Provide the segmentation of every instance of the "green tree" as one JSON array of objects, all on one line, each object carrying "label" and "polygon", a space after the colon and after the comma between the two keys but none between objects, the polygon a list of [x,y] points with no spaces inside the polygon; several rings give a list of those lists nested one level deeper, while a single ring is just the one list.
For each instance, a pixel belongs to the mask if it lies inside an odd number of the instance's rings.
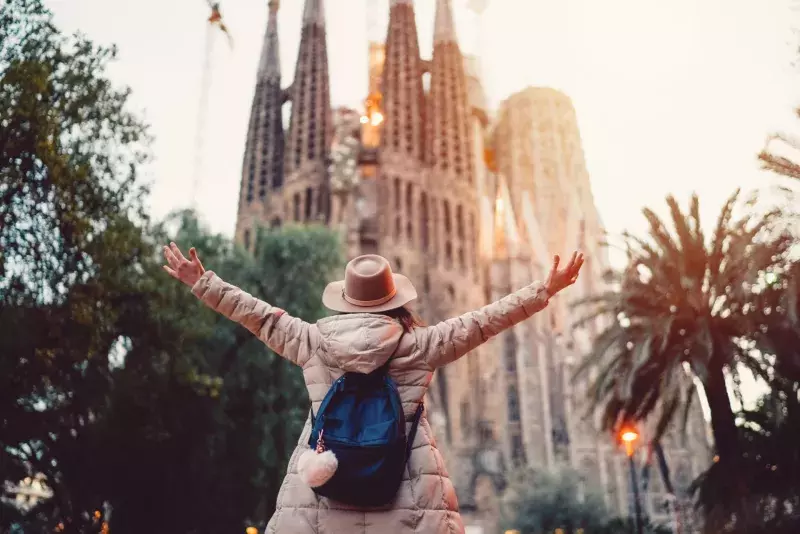
[{"label": "green tree", "polygon": [[282,474],[308,407],[299,369],[290,368],[239,327],[215,315],[161,270],[160,245],[170,239],[197,246],[208,266],[227,279],[309,321],[321,316],[320,295],[333,267],[341,264],[336,235],[322,228],[292,228],[260,234],[255,254],[248,254],[221,236],[208,234],[191,214],[181,214],[152,229],[141,207],[145,190],[138,186],[137,169],[146,159],[146,128],[126,111],[127,92],[114,89],[104,72],[115,51],[96,47],[85,39],[60,35],[40,0],[7,0],[0,11],[0,482],[0,486],[42,473],[55,494],[24,516],[0,499],[0,529],[22,528],[24,532],[99,532],[110,508],[113,532],[225,532],[242,530],[246,520],[263,523],[272,512]]},{"label": "green tree", "polygon": [[[630,530],[631,520],[616,517],[607,509],[602,495],[598,492],[598,488],[589,488],[581,491],[580,474],[572,470],[565,469],[555,472],[529,470],[519,475],[511,484],[504,496],[501,510],[503,530],[517,530],[522,534],[549,534],[559,529],[566,534],[627,534]],[[644,527],[644,531],[649,534],[666,534],[670,530],[648,523]]]},{"label": "green tree", "polygon": [[113,49],[100,48],[79,37],[67,37],[59,33],[40,0],[6,0],[0,12],[0,478],[14,482],[34,473],[45,473],[55,497],[33,513],[50,532],[62,520],[69,531],[92,529],[91,513],[102,505],[101,497],[85,475],[93,469],[80,454],[80,445],[92,435],[88,429],[109,392],[108,356],[120,335],[121,306],[135,285],[146,248],[141,229],[131,221],[144,219],[141,210],[142,189],[137,184],[137,166],[146,159],[144,126],[126,110],[127,92],[115,89],[105,76],[105,68],[114,55]]},{"label": "green tree", "polygon": [[[712,430],[720,475],[726,477],[726,496],[719,496],[718,503],[734,506],[742,503],[748,493],[747,482],[738,467],[744,453],[725,377],[730,377],[734,385],[730,392],[740,397],[737,385],[741,369],[748,369],[760,377],[768,377],[775,368],[787,373],[793,366],[783,344],[785,329],[771,328],[786,317],[785,309],[774,306],[773,294],[785,291],[778,281],[790,266],[787,258],[794,239],[784,231],[786,220],[781,210],[756,210],[752,201],[740,203],[738,190],[724,205],[712,236],[708,240],[701,229],[697,196],[693,196],[688,213],[683,213],[673,197],[667,199],[674,228],[673,232],[649,209],[643,210],[650,226],[647,238],[624,235],[629,265],[615,277],[616,288],[587,302],[590,317],[605,316],[609,325],[599,336],[577,375],[585,375],[592,366],[600,370],[590,390],[591,403],[602,407],[604,428],[616,430],[620,422],[657,417],[659,434],[681,412],[684,422],[694,395],[694,385],[684,386],[687,366],[698,380],[710,406]],[[782,365],[772,365],[766,355],[773,355]]]},{"label": "green tree", "polygon": [[[205,308],[185,287],[170,278],[158,268],[159,298],[153,297],[148,315],[155,325],[136,327],[124,368],[116,376],[116,389],[112,398],[103,447],[110,450],[108,476],[110,498],[114,507],[113,532],[141,532],[157,525],[165,531],[194,532],[238,531],[250,523],[263,526],[273,511],[279,487],[310,406],[301,371],[274,354],[245,329]],[[183,247],[195,246],[207,269],[296,316],[312,321],[323,317],[320,294],[342,261],[337,234],[323,227],[295,228],[259,232],[252,256],[223,238],[207,234],[188,213],[178,217],[178,232],[161,237],[160,243],[170,238]],[[166,361],[151,357],[164,351]]]},{"label": "green tree", "polygon": [[593,532],[603,527],[610,518],[600,494],[589,492],[582,500],[579,495],[580,481],[578,474],[572,471],[565,470],[555,473],[529,471],[512,482],[503,499],[502,512],[504,529],[517,529],[523,534],[549,533],[560,527],[566,532],[574,533],[578,528],[582,528],[587,532]]}]

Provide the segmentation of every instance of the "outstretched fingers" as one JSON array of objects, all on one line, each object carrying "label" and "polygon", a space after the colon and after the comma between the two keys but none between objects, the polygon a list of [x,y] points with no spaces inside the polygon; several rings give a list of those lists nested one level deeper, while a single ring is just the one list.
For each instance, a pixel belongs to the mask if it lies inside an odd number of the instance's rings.
[{"label": "outstretched fingers", "polygon": [[553,287],[556,275],[558,271],[558,267],[560,260],[559,255],[554,256],[553,264],[547,278],[545,286],[549,288]]},{"label": "outstretched fingers", "polygon": [[578,254],[570,268],[569,272],[571,283],[574,283],[577,279],[581,268],[584,262],[584,255],[582,254]]},{"label": "outstretched fingers", "polygon": [[178,246],[173,242],[171,242],[170,245],[171,250],[177,259],[182,262],[188,262],[188,261],[184,256]]},{"label": "outstretched fingers", "polygon": [[570,271],[574,268],[578,255],[578,251],[574,251],[568,263],[567,270]]},{"label": "outstretched fingers", "polygon": [[164,256],[169,265],[173,269],[178,269],[179,261],[172,251],[169,246],[164,246],[163,249]]},{"label": "outstretched fingers", "polygon": [[202,272],[206,272],[197,254],[195,247],[191,247],[189,251],[190,256],[192,262],[197,264]]}]

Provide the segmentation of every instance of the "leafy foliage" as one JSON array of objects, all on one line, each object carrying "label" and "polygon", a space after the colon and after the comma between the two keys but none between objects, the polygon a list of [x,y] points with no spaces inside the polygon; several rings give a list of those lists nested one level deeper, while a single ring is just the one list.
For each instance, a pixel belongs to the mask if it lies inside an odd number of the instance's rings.
[{"label": "leafy foliage", "polygon": [[105,521],[116,532],[240,532],[249,521],[262,525],[271,514],[285,466],[309,407],[299,369],[291,368],[240,327],[214,314],[161,270],[160,245],[171,239],[197,247],[208,269],[311,322],[323,314],[319,296],[333,269],[342,265],[336,235],[322,228],[291,228],[259,234],[254,255],[245,252],[225,238],[205,231],[191,213],[181,213],[152,228],[143,212],[144,189],[138,185],[137,169],[146,159],[146,128],[126,110],[127,92],[114,89],[104,72],[115,51],[58,32],[41,0],[6,0],[0,10],[0,481],[0,491],[28,476],[43,475],[54,495],[24,514],[0,497],[0,530],[23,528],[23,532],[100,532]]},{"label": "leafy foliage", "polygon": [[[119,450],[112,455],[106,473],[114,481],[111,493],[114,532],[140,532],[156,523],[171,531],[200,532],[234,531],[243,528],[246,520],[263,526],[273,511],[283,474],[310,407],[301,372],[273,353],[245,329],[203,307],[185,288],[161,272],[158,276],[159,297],[151,296],[151,325],[138,329],[124,367],[115,376],[118,388],[112,397],[104,445]],[[195,246],[206,268],[294,315],[313,321],[323,315],[319,297],[334,268],[342,266],[337,236],[324,228],[288,228],[258,233],[254,257],[219,237],[204,233],[190,213],[179,215],[180,227],[172,240],[184,247]],[[165,353],[166,361],[152,356]]]},{"label": "leafy foliage", "polygon": [[[800,180],[800,162],[797,161],[796,156],[797,152],[800,151],[800,140],[789,135],[780,133],[770,136],[764,149],[759,153],[758,158],[761,162],[762,168],[777,174],[791,179]],[[800,117],[800,109],[796,109],[794,113]],[[794,158],[788,155],[787,151],[795,154]]]},{"label": "leafy foliage", "polygon": [[[504,496],[502,521],[504,530],[517,530],[522,534],[541,534],[554,532],[560,528],[562,532],[572,534],[580,532],[603,534],[618,534],[630,532],[630,520],[614,517],[607,508],[601,494],[597,493],[597,488],[588,488],[581,499],[581,487],[579,474],[570,470],[563,470],[556,472],[541,472],[528,470],[517,477]],[[669,530],[647,523],[644,530],[648,534],[666,534]]]},{"label": "leafy foliage", "polygon": [[741,508],[749,487],[739,466],[744,452],[725,378],[732,377],[734,395],[741,397],[738,387],[742,368],[768,381],[777,371],[783,377],[796,379],[800,364],[797,352],[797,281],[790,253],[795,241],[787,229],[788,216],[778,209],[755,209],[756,197],[740,203],[738,190],[725,203],[712,236],[708,240],[701,229],[698,198],[694,196],[685,214],[671,196],[667,199],[674,228],[672,232],[650,209],[643,210],[650,226],[647,238],[624,235],[629,264],[616,278],[617,288],[584,303],[589,309],[588,317],[603,315],[611,319],[577,373],[584,376],[593,367],[600,371],[590,390],[591,403],[602,407],[604,428],[614,430],[627,421],[657,420],[656,440],[680,414],[684,423],[695,394],[692,377],[698,378],[710,406],[712,430],[719,461],[716,468],[725,479],[726,492],[715,497],[716,504]]},{"label": "leafy foliage", "polygon": [[[100,497],[85,475],[87,467],[76,448],[92,437],[87,429],[107,400],[110,381],[107,358],[118,338],[126,314],[122,304],[136,293],[145,250],[142,232],[131,220],[141,218],[141,189],[136,182],[136,167],[145,160],[145,128],[125,108],[127,92],[115,90],[103,75],[114,51],[96,47],[81,37],[64,38],[52,24],[51,16],[39,0],[8,0],[0,11],[0,286],[0,469],[4,480],[14,481],[35,473],[44,473],[56,493],[45,511],[32,512],[54,527],[58,516],[74,518],[74,529],[84,522],[83,512],[100,506]],[[68,486],[83,486],[82,491],[67,491]]]}]

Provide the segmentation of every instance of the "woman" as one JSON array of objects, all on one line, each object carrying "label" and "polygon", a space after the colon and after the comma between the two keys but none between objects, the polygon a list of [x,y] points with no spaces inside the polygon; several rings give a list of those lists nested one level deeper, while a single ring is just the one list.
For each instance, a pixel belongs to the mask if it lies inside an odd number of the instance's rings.
[{"label": "woman", "polygon": [[[392,273],[388,260],[376,255],[359,256],[348,263],[343,280],[329,284],[321,298],[325,306],[341,314],[309,324],[225,282],[213,272],[204,269],[194,248],[190,249],[190,259],[186,259],[177,246],[172,242],[164,251],[169,274],[192,288],[192,292],[206,305],[247,328],[275,352],[303,369],[304,377],[315,414],[331,385],[346,372],[369,373],[389,362],[388,373],[397,385],[407,422],[411,421],[427,390],[435,370],[459,358],[497,334],[543,309],[553,295],[575,282],[583,261],[583,254],[574,253],[566,268],[559,270],[559,257],[555,256],[552,268],[545,284],[534,283],[480,309],[429,327],[418,325],[405,306],[416,298],[416,291],[407,277]],[[267,527],[267,533],[294,534],[386,534],[390,533],[459,534],[464,532],[455,493],[425,415],[422,414],[402,483],[392,506],[366,509],[349,506],[318,496],[298,475],[298,460],[307,449],[311,427],[309,417],[290,462],[277,501],[276,510]]]}]

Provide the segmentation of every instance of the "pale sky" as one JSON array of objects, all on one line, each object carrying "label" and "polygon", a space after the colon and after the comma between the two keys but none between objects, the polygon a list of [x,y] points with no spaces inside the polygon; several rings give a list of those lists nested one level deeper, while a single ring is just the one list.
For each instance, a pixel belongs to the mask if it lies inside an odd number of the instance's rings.
[{"label": "pale sky", "polygon": [[[755,158],[767,135],[776,129],[798,131],[792,110],[800,104],[800,68],[796,67],[798,38],[791,30],[800,26],[800,13],[790,0],[493,0],[480,23],[466,8],[466,0],[453,0],[462,49],[470,54],[480,47],[484,68],[484,83],[493,107],[510,94],[529,85],[554,87],[570,94],[575,105],[596,202],[609,232],[643,231],[642,205],[662,207],[665,194],[674,193],[684,203],[693,190],[699,193],[706,217],[714,217],[723,201],[735,187],[775,183],[759,169]],[[48,0],[59,25],[67,31],[80,30],[99,43],[119,45],[119,58],[112,70],[112,78],[133,88],[132,104],[152,126],[154,161],[146,171],[153,188],[151,212],[157,217],[191,203],[198,111],[208,9],[205,0]],[[232,51],[219,35],[214,41],[198,209],[213,230],[233,234],[245,136],[266,17],[266,0],[222,0],[223,14],[236,42]],[[360,108],[367,89],[367,5],[369,0],[326,0],[332,104]],[[299,39],[302,0],[282,0],[279,21],[284,86],[291,82]],[[423,56],[430,56],[434,0],[417,0],[416,9]],[[379,26],[371,32],[384,34],[388,0],[377,0]]]}]

